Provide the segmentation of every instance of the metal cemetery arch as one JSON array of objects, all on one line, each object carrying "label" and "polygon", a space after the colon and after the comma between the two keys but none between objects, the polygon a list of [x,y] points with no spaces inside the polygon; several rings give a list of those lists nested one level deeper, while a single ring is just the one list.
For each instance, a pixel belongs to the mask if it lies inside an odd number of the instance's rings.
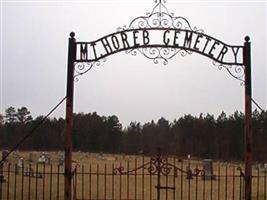
[{"label": "metal cemetery arch", "polygon": [[74,32],[70,33],[68,55],[67,85],[66,110],[66,119],[64,139],[65,157],[65,163],[64,196],[65,200],[70,200],[72,197],[71,187],[72,171],[72,148],[73,104],[73,92],[74,78],[87,72],[95,65],[99,65],[106,57],[121,51],[125,51],[133,55],[141,54],[157,63],[161,61],[165,64],[177,54],[184,56],[195,52],[205,56],[213,60],[213,64],[221,68],[225,68],[229,73],[234,78],[244,82],[245,92],[245,157],[245,200],[251,200],[252,174],[252,139],[251,116],[251,94],[252,90],[251,83],[251,57],[250,40],[248,36],[245,39],[244,45],[234,46],[226,44],[208,35],[204,34],[204,31],[196,28],[192,28],[188,21],[182,17],[175,17],[173,13],[169,13],[165,5],[166,0],[158,0],[151,13],[138,17],[131,21],[130,25],[119,28],[116,32],[91,42],[76,42]]}]

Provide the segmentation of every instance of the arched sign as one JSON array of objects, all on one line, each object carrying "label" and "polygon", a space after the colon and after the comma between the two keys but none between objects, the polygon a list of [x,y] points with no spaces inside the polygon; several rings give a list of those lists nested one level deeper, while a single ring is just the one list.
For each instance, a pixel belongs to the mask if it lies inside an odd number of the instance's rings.
[{"label": "arched sign", "polygon": [[68,63],[67,92],[66,115],[65,138],[65,199],[71,199],[71,163],[72,141],[71,141],[73,106],[73,81],[75,76],[81,75],[89,71],[94,65],[98,65],[109,56],[116,53],[124,51],[129,54],[134,55],[141,54],[155,63],[160,63],[167,64],[168,60],[179,54],[183,56],[194,53],[200,54],[211,59],[214,65],[227,70],[231,76],[245,83],[245,172],[245,200],[251,200],[252,163],[251,140],[252,135],[251,126],[251,62],[249,37],[245,38],[244,45],[229,45],[204,33],[204,31],[195,27],[193,28],[185,18],[181,17],[175,17],[174,14],[169,12],[165,6],[166,0],[155,0],[156,4],[152,11],[144,16],[137,17],[130,22],[129,26],[125,26],[117,29],[117,31],[90,42],[82,42],[76,41],[74,32],[70,34],[69,42]]}]

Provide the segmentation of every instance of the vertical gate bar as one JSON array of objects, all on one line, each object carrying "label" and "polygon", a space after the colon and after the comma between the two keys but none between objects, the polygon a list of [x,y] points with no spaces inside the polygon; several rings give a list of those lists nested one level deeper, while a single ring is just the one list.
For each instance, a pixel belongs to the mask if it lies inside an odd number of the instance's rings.
[{"label": "vertical gate bar", "polygon": [[[17,182],[16,184],[17,180],[17,174],[15,171],[14,182],[14,193],[13,194],[14,200],[16,200],[16,192]],[[16,165],[17,168],[19,167]],[[19,170],[18,168],[17,171],[18,170]]]},{"label": "vertical gate bar", "polygon": [[8,166],[7,179],[7,200],[9,200],[9,191],[10,183],[9,185],[10,179],[10,168],[11,164],[9,163],[8,162]]},{"label": "vertical gate bar", "polygon": [[211,178],[210,182],[211,180],[210,184],[211,188],[210,189],[210,200],[212,200],[213,188],[213,177],[211,177]]},{"label": "vertical gate bar", "polygon": [[[169,184],[168,186],[169,178],[169,173],[167,173],[165,178],[166,182],[166,191],[165,189],[166,193],[166,200],[168,200],[168,188]],[[166,158],[167,164],[168,162],[168,158]]]},{"label": "vertical gate bar", "polygon": [[251,200],[252,196],[252,118],[252,106],[251,99],[252,91],[251,70],[251,47],[250,38],[246,35],[245,40],[243,52],[243,61],[245,68],[245,121],[245,152],[245,200]]},{"label": "vertical gate bar", "polygon": [[107,179],[107,166],[105,162],[104,171],[104,199],[108,199],[106,197],[107,183],[106,185]]},{"label": "vertical gate bar", "polygon": [[112,200],[114,200],[114,162],[112,165]]},{"label": "vertical gate bar", "polygon": [[[120,177],[119,184],[119,199],[121,200],[122,198],[121,199],[122,193],[122,174],[120,173],[119,179]],[[120,170],[122,166],[121,163],[120,161],[120,163]]]},{"label": "vertical gate bar", "polygon": [[[144,190],[145,186],[144,181],[144,167],[142,169],[142,199],[144,200]],[[143,153],[142,160],[142,166],[144,166],[144,154]]]},{"label": "vertical gate bar", "polygon": [[6,193],[7,197],[7,200],[9,200],[9,188],[10,174],[10,168],[11,164],[9,163],[8,162],[7,175],[7,195]]},{"label": "vertical gate bar", "polygon": [[[137,200],[137,171],[135,170],[135,200]],[[135,169],[137,168],[137,158],[135,158]]]},{"label": "vertical gate bar", "polygon": [[[257,167],[257,200],[259,200],[259,180],[260,174],[259,167]],[[253,177],[253,176],[252,175],[252,177]]]},{"label": "vertical gate bar", "polygon": [[235,200],[235,166],[233,166],[233,195],[232,193],[233,200]]},{"label": "vertical gate bar", "polygon": [[205,187],[206,180],[205,173],[202,181],[203,185],[203,200],[205,200],[205,192],[206,188]]},{"label": "vertical gate bar", "polygon": [[181,162],[181,171],[182,169],[181,174],[181,181],[180,179],[181,183],[181,200],[183,200],[183,171],[182,173],[183,169],[183,159]]},{"label": "vertical gate bar", "polygon": [[91,200],[92,196],[92,166],[90,163],[89,170],[89,199]]},{"label": "vertical gate bar", "polygon": [[24,162],[22,165],[21,181],[21,200],[23,200],[23,196],[24,186]]},{"label": "vertical gate bar", "polygon": [[266,178],[267,170],[265,166],[264,175],[264,200],[267,200],[266,196],[266,192],[267,188],[266,185],[267,187],[266,182]]},{"label": "vertical gate bar", "polygon": [[97,179],[97,200],[99,200],[99,164],[97,164],[97,175],[96,173]]},{"label": "vertical gate bar", "polygon": [[59,186],[60,182],[59,184],[60,180],[60,165],[58,165],[57,168],[57,200],[59,200]]},{"label": "vertical gate bar", "polygon": [[[3,176],[4,179],[4,169],[3,171],[4,166],[4,162],[0,163],[0,175]],[[1,181],[0,184],[0,199],[2,200],[3,196],[2,192],[3,194],[3,181]]]},{"label": "vertical gate bar", "polygon": [[[175,200],[175,193],[176,188],[175,177],[176,173],[177,175],[176,168],[174,168],[173,173],[173,186],[175,189],[173,191],[173,200]],[[176,160],[174,156],[173,159],[173,165],[176,166]]]},{"label": "vertical gate bar", "polygon": [[[36,176],[35,183],[35,200],[38,200],[38,179]],[[38,168],[38,162],[35,167],[36,175],[39,175]]]},{"label": "vertical gate bar", "polygon": [[[190,181],[191,177],[188,177],[188,200],[190,200],[191,188],[191,179]],[[190,162],[189,164],[189,170],[190,168]]]},{"label": "vertical gate bar", "polygon": [[243,199],[242,198],[242,178],[243,178],[240,170],[239,181],[239,200]]},{"label": "vertical gate bar", "polygon": [[228,192],[227,188],[227,184],[228,180],[227,182],[228,178],[228,164],[227,162],[225,169],[225,175],[226,173],[225,178],[225,200],[227,200],[227,192]]},{"label": "vertical gate bar", "polygon": [[[152,200],[152,174],[153,173],[149,172],[150,186],[149,185],[150,191],[150,200]],[[152,161],[150,158],[150,166],[152,166]]]},{"label": "vertical gate bar", "polygon": [[46,174],[45,169],[45,164],[43,164],[43,186],[42,184],[43,188],[43,196],[42,194],[43,200],[45,200],[45,178]]},{"label": "vertical gate bar", "polygon": [[[196,176],[196,193],[195,196],[196,194],[196,199],[194,200],[198,200],[198,173]],[[198,169],[198,163],[196,166],[196,169]]]},{"label": "vertical gate bar", "polygon": [[127,199],[129,199],[129,160],[127,160]]},{"label": "vertical gate bar", "polygon": [[219,163],[218,166],[218,200],[220,200],[220,178],[221,180],[220,167],[221,163]]},{"label": "vertical gate bar", "polygon": [[31,164],[29,164],[29,174],[28,178],[29,176],[28,182],[29,180],[28,185],[28,199],[30,200],[31,198],[31,171],[30,173],[31,169]]},{"label": "vertical gate bar", "polygon": [[[82,165],[82,199],[84,199],[84,165]],[[77,187],[77,185],[75,186]],[[78,173],[77,174],[78,176]],[[78,188],[76,188],[76,189],[77,189]]]},{"label": "vertical gate bar", "polygon": [[[53,167],[51,163],[50,166],[50,182],[49,180],[50,184],[49,186],[50,186],[49,192],[50,194],[49,193],[50,198],[48,199],[52,200],[52,189],[53,179],[52,181],[53,177]],[[36,178],[37,180],[37,177]]]},{"label": "vertical gate bar", "polygon": [[65,157],[64,161],[65,165],[64,170],[64,199],[67,200],[71,200],[72,196],[72,186],[71,188],[72,180],[72,139],[73,117],[73,109],[74,79],[74,62],[76,58],[76,47],[75,34],[76,33],[72,32],[70,34],[68,52],[68,59],[67,80],[66,102],[65,124],[64,137],[64,147]]},{"label": "vertical gate bar", "polygon": [[157,187],[156,185],[157,189],[157,200],[160,200],[160,193],[161,181],[160,177],[161,179],[160,175],[161,171],[160,166],[161,168],[161,153],[159,148],[158,151],[157,160],[156,158],[157,162],[156,161],[157,176]]}]

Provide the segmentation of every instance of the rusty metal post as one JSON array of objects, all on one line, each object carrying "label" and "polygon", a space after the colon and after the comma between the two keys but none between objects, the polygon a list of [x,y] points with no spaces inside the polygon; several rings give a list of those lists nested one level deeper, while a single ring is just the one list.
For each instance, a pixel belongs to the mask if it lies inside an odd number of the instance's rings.
[{"label": "rusty metal post", "polygon": [[245,39],[243,55],[245,70],[245,200],[251,200],[252,192],[252,118],[252,97],[251,99],[252,94],[252,90],[251,71],[251,49],[250,38],[246,35]]},{"label": "rusty metal post", "polygon": [[71,182],[72,178],[72,139],[73,117],[73,104],[74,82],[74,64],[76,56],[76,46],[75,42],[76,42],[74,37],[75,33],[71,32],[70,34],[68,52],[68,64],[67,75],[66,108],[65,124],[64,139],[65,160],[64,179],[64,199],[67,200],[71,200],[72,198]]}]

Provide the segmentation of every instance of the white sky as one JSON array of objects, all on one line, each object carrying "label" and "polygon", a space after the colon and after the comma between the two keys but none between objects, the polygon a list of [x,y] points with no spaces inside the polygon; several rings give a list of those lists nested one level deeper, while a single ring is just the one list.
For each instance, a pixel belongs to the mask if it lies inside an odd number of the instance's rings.
[{"label": "white sky", "polygon": [[[0,113],[4,114],[4,110],[10,106],[18,107],[25,106],[30,110],[33,116],[44,115],[65,95],[66,85],[67,41],[71,31],[76,32],[76,41],[92,41],[115,31],[119,27],[129,24],[132,19],[150,12],[155,4],[153,0],[126,0],[56,1],[13,1],[1,1],[1,96]],[[169,65],[156,64],[139,53],[136,57],[121,52],[107,58],[107,61],[79,78],[79,82],[75,82],[75,102],[74,111],[87,113],[96,111],[101,115],[117,115],[125,127],[132,121],[138,121],[145,122],[163,117],[171,121],[185,114],[198,115],[202,112],[218,115],[223,109],[229,115],[236,110],[243,111],[244,104],[243,99],[244,92],[240,82],[231,77],[225,70],[220,70],[212,64],[212,60],[195,53],[184,57],[178,55],[169,61]],[[169,10],[177,16],[183,16],[190,22],[191,26],[203,29],[205,33],[230,45],[242,45],[244,41],[244,36],[249,34],[252,44],[253,91],[253,97],[265,110],[267,105],[266,34],[266,1],[180,1],[168,0],[166,4]],[[52,115],[55,117],[64,116],[65,104]]]}]

